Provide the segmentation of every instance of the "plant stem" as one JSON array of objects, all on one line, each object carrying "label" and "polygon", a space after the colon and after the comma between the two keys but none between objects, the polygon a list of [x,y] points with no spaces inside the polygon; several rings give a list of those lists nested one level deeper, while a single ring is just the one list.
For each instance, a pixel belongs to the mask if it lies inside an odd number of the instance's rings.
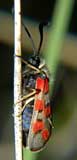
[{"label": "plant stem", "polygon": [[21,5],[20,0],[14,0],[14,12],[15,10],[14,17],[15,15],[14,19],[15,18],[14,24],[15,30],[15,41],[13,42],[15,42],[14,46],[15,44],[14,53],[14,125],[15,141],[15,159],[18,160],[22,160],[22,115],[18,116],[16,115],[19,115],[21,112],[21,102],[19,103],[16,102],[21,98],[21,58],[20,58],[16,56],[21,56],[21,13],[20,15],[21,11]]}]

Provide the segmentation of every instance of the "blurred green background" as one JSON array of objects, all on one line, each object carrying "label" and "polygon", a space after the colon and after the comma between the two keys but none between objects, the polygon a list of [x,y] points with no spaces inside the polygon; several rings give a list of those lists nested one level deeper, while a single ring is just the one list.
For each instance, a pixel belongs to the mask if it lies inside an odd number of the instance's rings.
[{"label": "blurred green background", "polygon": [[[55,65],[56,65],[56,69],[53,89],[51,97],[51,103],[53,111],[53,120],[54,126],[53,133],[49,142],[48,143],[46,148],[41,152],[37,154],[32,154],[24,152],[24,160],[29,160],[33,159],[42,160],[77,160],[77,23],[76,19],[77,11],[77,1],[74,1],[73,10],[70,17],[70,21],[67,21],[67,31],[62,40],[63,43],[60,44],[58,51],[58,60]],[[13,5],[13,1],[4,1],[4,0],[0,2],[0,51],[1,55],[0,60],[0,97],[0,158],[4,160],[6,159],[10,160],[14,160],[14,139],[13,118],[12,114],[13,112],[13,69],[14,61],[13,63],[14,47],[14,23],[13,18],[11,13],[11,9]],[[52,51],[50,56],[48,50],[52,45],[48,42],[50,31],[53,27],[54,8],[55,8],[56,1],[52,0],[36,0],[38,1],[32,0],[22,1],[22,12],[25,22],[33,36],[34,42],[38,48],[39,38],[38,25],[40,21],[51,21],[51,28],[49,26],[44,29],[44,39],[42,49],[41,51],[45,57],[49,66],[50,71],[52,75],[54,69],[53,65],[51,68],[48,56],[54,57],[54,53]],[[23,29],[22,30],[22,50],[24,57],[29,55],[29,53],[32,54],[32,46]],[[56,29],[51,38],[53,43],[53,38],[56,32]],[[65,16],[65,23],[67,18]],[[62,36],[66,32],[63,32]],[[59,54],[60,50],[61,54]],[[46,55],[44,55],[45,53],[46,51]],[[52,90],[52,85],[51,88]]]}]

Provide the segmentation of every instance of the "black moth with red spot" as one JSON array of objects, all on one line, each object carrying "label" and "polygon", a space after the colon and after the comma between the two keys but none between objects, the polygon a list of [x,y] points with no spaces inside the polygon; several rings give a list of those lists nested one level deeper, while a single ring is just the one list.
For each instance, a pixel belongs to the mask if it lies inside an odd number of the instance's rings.
[{"label": "black moth with red spot", "polygon": [[52,114],[49,97],[49,75],[48,70],[46,66],[45,61],[43,60],[39,57],[39,53],[41,46],[43,38],[43,26],[47,24],[46,23],[42,23],[39,25],[39,29],[41,38],[39,46],[37,53],[35,49],[34,43],[30,34],[28,30],[24,25],[24,27],[32,43],[34,51],[35,51],[34,55],[28,60],[25,66],[25,68],[22,75],[23,81],[23,87],[22,85],[23,91],[23,96],[26,95],[26,96],[30,94],[33,91],[35,91],[34,96],[33,94],[27,99],[23,101],[23,105],[25,105],[24,110],[22,114],[23,120],[23,145],[28,148],[30,149],[28,150],[34,151],[34,152],[42,150],[49,139],[51,135],[52,127],[52,121],[51,123]]}]

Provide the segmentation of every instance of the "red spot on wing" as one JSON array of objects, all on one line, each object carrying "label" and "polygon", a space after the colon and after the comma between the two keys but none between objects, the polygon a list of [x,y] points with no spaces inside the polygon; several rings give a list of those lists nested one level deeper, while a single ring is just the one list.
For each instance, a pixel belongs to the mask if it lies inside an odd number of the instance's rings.
[{"label": "red spot on wing", "polygon": [[45,107],[44,108],[44,114],[47,118],[48,117],[51,115],[51,109],[50,105]]},{"label": "red spot on wing", "polygon": [[38,111],[42,111],[44,107],[44,100],[37,99],[35,102],[34,109]]},{"label": "red spot on wing", "polygon": [[49,91],[49,82],[47,77],[44,81],[45,81],[44,92],[44,93],[48,93]]},{"label": "red spot on wing", "polygon": [[49,138],[50,134],[48,130],[49,129],[44,129],[42,132],[42,136],[43,140],[47,141]]},{"label": "red spot on wing", "polygon": [[33,132],[35,134],[40,131],[43,130],[44,126],[44,125],[43,121],[40,121],[38,120],[32,124]]},{"label": "red spot on wing", "polygon": [[36,79],[36,89],[38,90],[42,90],[43,92],[44,86],[44,79],[43,79],[39,77]]},{"label": "red spot on wing", "polygon": [[49,85],[48,78],[43,79],[40,77],[39,76],[36,80],[36,90],[39,90],[45,92],[43,93],[47,93],[49,90]]}]

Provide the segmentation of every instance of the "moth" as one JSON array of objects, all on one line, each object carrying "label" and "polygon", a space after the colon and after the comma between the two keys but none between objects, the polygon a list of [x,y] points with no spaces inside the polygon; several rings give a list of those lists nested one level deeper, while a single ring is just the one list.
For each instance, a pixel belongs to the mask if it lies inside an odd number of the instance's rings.
[{"label": "moth", "polygon": [[23,23],[24,28],[28,36],[31,41],[33,48],[33,54],[27,61],[21,58],[25,66],[22,73],[22,86],[23,98],[21,99],[23,104],[22,111],[22,116],[23,140],[23,146],[34,152],[41,151],[45,146],[51,135],[52,131],[52,119],[51,121],[52,115],[52,109],[50,105],[49,94],[49,81],[50,77],[49,76],[49,72],[46,65],[44,60],[40,57],[40,51],[43,39],[43,26],[47,25],[47,23],[45,22],[43,22],[39,24],[40,40],[40,41],[38,49],[37,51],[31,35],[27,28]]}]

